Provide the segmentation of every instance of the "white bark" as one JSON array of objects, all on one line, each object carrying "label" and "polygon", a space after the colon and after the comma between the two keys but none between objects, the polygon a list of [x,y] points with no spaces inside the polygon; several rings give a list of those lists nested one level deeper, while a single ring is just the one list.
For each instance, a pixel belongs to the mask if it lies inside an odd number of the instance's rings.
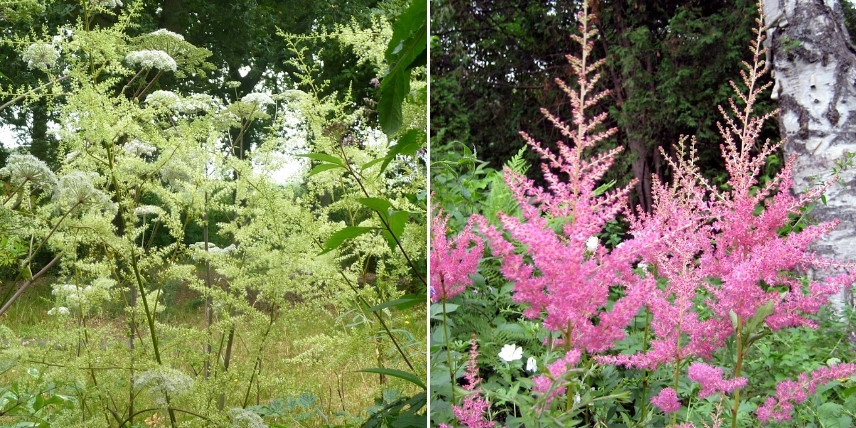
[{"label": "white bark", "polygon": [[[798,157],[794,170],[796,192],[801,192],[831,177],[837,161],[843,160],[845,152],[856,153],[856,49],[851,45],[838,0],[763,0],[769,39],[775,83],[773,97],[779,101],[779,123],[782,136],[787,139],[785,149],[787,156],[796,153]],[[819,255],[842,261],[856,261],[856,168],[850,168],[841,173],[839,182],[831,187],[826,194],[828,205],[819,204],[812,214],[818,221],[841,220],[838,228],[813,247]],[[854,305],[853,294],[847,290],[833,300],[834,306],[840,310],[844,304]]]}]

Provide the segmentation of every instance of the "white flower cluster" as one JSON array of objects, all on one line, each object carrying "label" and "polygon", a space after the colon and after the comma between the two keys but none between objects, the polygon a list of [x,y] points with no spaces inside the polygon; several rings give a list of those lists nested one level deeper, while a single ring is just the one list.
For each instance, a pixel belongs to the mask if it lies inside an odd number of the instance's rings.
[{"label": "white flower cluster", "polygon": [[151,205],[143,205],[138,207],[134,211],[134,215],[138,217],[149,216],[156,216],[160,215],[164,213],[163,209],[157,206]]},{"label": "white flower cluster", "polygon": [[60,307],[53,308],[47,311],[47,314],[51,316],[55,315],[64,316],[69,315],[70,311],[68,307],[62,306],[58,306]]},{"label": "white flower cluster", "polygon": [[0,177],[9,177],[12,184],[16,186],[20,186],[25,182],[29,182],[36,186],[44,187],[50,190],[56,187],[57,183],[56,176],[44,162],[32,155],[14,153],[9,156],[5,167],[0,168]]},{"label": "white flower cluster", "polygon": [[94,6],[106,8],[108,9],[112,9],[116,7],[123,6],[122,0],[91,0],[91,4]]},{"label": "white flower cluster", "polygon": [[270,95],[263,93],[250,93],[241,98],[241,102],[251,104],[255,104],[259,108],[263,108],[268,105],[271,105],[275,103],[273,99]]},{"label": "white flower cluster", "polygon": [[207,94],[191,94],[190,96],[181,100],[175,107],[178,112],[190,114],[206,112],[213,109],[218,103],[213,97]]},{"label": "white flower cluster", "polygon": [[192,256],[193,260],[201,260],[210,255],[230,255],[236,252],[237,248],[235,244],[231,244],[226,247],[221,248],[210,242],[208,244],[208,250],[206,255],[205,242],[197,242],[189,245],[190,249],[195,250]]},{"label": "white flower cluster", "polygon": [[22,59],[26,62],[29,69],[38,69],[44,71],[46,71],[54,66],[59,57],[59,51],[51,44],[40,42],[31,44],[23,54]]},{"label": "white flower cluster", "polygon": [[177,62],[168,54],[161,50],[139,50],[128,53],[124,60],[133,65],[139,65],[144,68],[154,68],[165,71],[177,71]]},{"label": "white flower cluster", "polygon": [[[67,315],[70,309],[79,310],[85,314],[98,307],[103,303],[109,300],[111,292],[116,283],[114,280],[107,278],[99,278],[94,280],[91,284],[82,287],[72,284],[54,284],[52,294],[65,303],[65,306],[61,306],[57,308],[57,313],[61,315]],[[49,310],[48,315],[54,315]]]},{"label": "white flower cluster", "polygon": [[94,186],[93,182],[99,175],[93,172],[72,171],[59,179],[59,183],[55,197],[62,204],[69,207],[77,205],[92,205],[99,206],[108,211],[112,211],[116,209],[109,196]]},{"label": "white flower cluster", "polygon": [[160,106],[168,108],[173,106],[180,101],[180,97],[172,91],[162,90],[157,90],[149,94],[146,98],[146,103],[156,107]]},{"label": "white flower cluster", "polygon": [[228,413],[231,419],[233,428],[268,428],[268,425],[264,421],[262,417],[254,412],[243,408],[233,408],[228,411]]},{"label": "white flower cluster", "polygon": [[143,142],[138,139],[132,139],[132,140],[124,144],[123,149],[130,154],[136,156],[151,156],[155,152],[157,148],[149,144]]},{"label": "white flower cluster", "polygon": [[150,33],[150,35],[155,36],[168,36],[174,38],[178,40],[183,41],[185,40],[183,36],[174,32],[164,29],[160,29]]},{"label": "white flower cluster", "polygon": [[191,377],[179,370],[167,367],[160,367],[153,369],[144,371],[136,376],[133,383],[135,388],[143,389],[150,388],[155,395],[155,402],[159,405],[166,405],[166,395],[173,397],[177,397],[183,395],[192,389],[194,381]]}]

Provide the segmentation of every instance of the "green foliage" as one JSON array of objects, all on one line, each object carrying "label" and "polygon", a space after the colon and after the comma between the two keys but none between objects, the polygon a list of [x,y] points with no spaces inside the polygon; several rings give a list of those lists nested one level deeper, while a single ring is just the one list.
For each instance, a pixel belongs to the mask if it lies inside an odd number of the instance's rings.
[{"label": "green foliage", "polygon": [[[221,51],[208,40],[199,44],[198,24],[171,22],[170,30],[185,26],[188,32],[148,31],[147,2],[104,2],[100,7],[86,0],[70,13],[81,18],[62,23],[70,30],[54,37],[46,27],[44,35],[8,36],[0,46],[19,45],[16,51],[26,57],[41,49],[48,53],[27,65],[47,83],[36,87],[23,80],[8,86],[14,113],[58,97],[46,107],[56,122],[57,167],[52,170],[35,157],[12,156],[2,175],[1,268],[16,275],[3,277],[0,316],[6,319],[26,301],[38,319],[48,314],[43,330],[20,323],[16,328],[35,333],[33,341],[4,340],[0,360],[11,362],[0,382],[15,394],[14,411],[2,409],[11,422],[47,421],[54,426],[137,426],[141,424],[257,426],[264,422],[286,427],[296,423],[351,424],[382,414],[385,421],[425,418],[425,332],[414,295],[425,295],[425,122],[426,81],[413,64],[405,69],[412,91],[397,103],[401,113],[401,132],[388,135],[378,130],[369,99],[363,107],[354,102],[355,88],[370,86],[362,72],[333,80],[322,77],[343,63],[329,60],[341,55],[376,76],[389,64],[370,60],[377,45],[363,33],[395,38],[390,20],[403,7],[396,2],[385,3],[366,20],[356,14],[332,32],[282,37],[260,23],[247,32],[255,41],[276,39],[287,57],[287,89],[257,91],[258,74],[232,85],[222,73],[252,58],[252,73],[280,74],[277,67],[261,70],[273,56]],[[13,380],[33,360],[43,380],[67,389],[38,389]],[[309,151],[288,183],[276,179],[284,162]],[[233,19],[225,34],[251,15],[243,2],[219,19]],[[370,407],[372,397],[394,387],[401,393],[380,409]],[[52,290],[35,305],[24,297],[37,288]],[[225,6],[209,4],[198,11],[204,14]],[[351,228],[366,232],[348,236],[336,233]],[[336,386],[338,405],[334,408],[331,384]],[[196,3],[172,2],[166,8]],[[71,397],[71,406],[55,394]],[[411,44],[409,32],[399,39]],[[207,85],[219,79],[216,91]]]}]

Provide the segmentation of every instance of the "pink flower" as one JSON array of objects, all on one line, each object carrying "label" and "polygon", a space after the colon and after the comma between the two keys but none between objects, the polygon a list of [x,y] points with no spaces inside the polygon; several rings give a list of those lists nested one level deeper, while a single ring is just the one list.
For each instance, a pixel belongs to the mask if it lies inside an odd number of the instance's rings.
[{"label": "pink flower", "polygon": [[850,363],[818,368],[809,374],[804,373],[800,375],[798,381],[788,379],[779,383],[776,389],[776,397],[768,397],[763,405],[757,409],[757,418],[764,422],[774,421],[779,422],[790,420],[794,404],[802,403],[815,393],[818,386],[822,386],[834,380],[847,378],[856,373],[856,364]]},{"label": "pink flower", "polygon": [[658,395],[651,398],[651,403],[665,413],[670,413],[678,411],[680,409],[681,405],[677,397],[676,391],[671,388],[663,388]]},{"label": "pink flower", "polygon": [[432,300],[437,301],[450,299],[459,294],[472,284],[471,274],[475,274],[484,249],[484,242],[473,233],[472,227],[473,217],[467,224],[462,232],[452,240],[448,240],[446,235],[447,229],[448,216],[438,209],[437,215],[432,218],[431,237],[432,245],[430,259],[431,282],[434,293]]},{"label": "pink flower", "polygon": [[707,364],[699,362],[695,362],[690,365],[688,372],[688,377],[692,380],[701,384],[702,388],[699,394],[699,398],[704,398],[708,396],[722,392],[729,393],[733,391],[744,387],[747,383],[747,379],[742,377],[726,380],[723,379],[723,373],[721,368],[711,366]]},{"label": "pink flower", "polygon": [[475,333],[473,334],[468,362],[466,372],[464,376],[467,381],[463,388],[471,393],[465,396],[463,405],[459,406],[453,405],[453,413],[461,425],[471,428],[493,428],[496,424],[496,422],[486,420],[484,416],[489,408],[489,403],[482,397],[479,386],[481,380],[478,375],[478,346]]},{"label": "pink flower", "polygon": [[[550,403],[554,398],[562,395],[566,392],[565,381],[563,378],[569,369],[575,367],[579,362],[582,354],[580,350],[574,349],[567,352],[564,357],[557,360],[547,366],[550,376],[542,375],[533,378],[534,385],[533,392],[540,395],[546,395],[546,403]],[[558,383],[558,386],[553,385]]]}]

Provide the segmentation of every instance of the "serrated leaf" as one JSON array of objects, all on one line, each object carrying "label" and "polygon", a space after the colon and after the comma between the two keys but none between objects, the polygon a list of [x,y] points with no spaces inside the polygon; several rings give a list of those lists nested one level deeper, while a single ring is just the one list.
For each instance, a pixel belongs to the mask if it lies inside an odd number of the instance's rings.
[{"label": "serrated leaf", "polygon": [[400,127],[403,119],[402,110],[402,105],[403,101],[409,93],[410,87],[410,73],[401,71],[396,73],[390,73],[383,79],[380,85],[380,96],[377,109],[378,113],[378,117],[382,130],[389,135],[394,134]]},{"label": "serrated leaf", "polygon": [[324,244],[324,250],[319,254],[324,254],[337,248],[347,239],[351,239],[375,229],[376,228],[368,227],[350,226],[334,233]]},{"label": "serrated leaf", "polygon": [[404,211],[397,211],[392,213],[389,217],[389,225],[392,232],[396,237],[400,237],[402,234],[406,225],[409,220],[410,216],[408,212]]},{"label": "serrated leaf", "polygon": [[405,309],[425,303],[426,297],[422,294],[409,294],[401,297],[401,298],[385,302],[371,307],[365,311],[369,313],[388,308],[395,308],[400,310]]},{"label": "serrated leaf", "polygon": [[327,163],[323,163],[323,164],[318,165],[311,170],[306,177],[310,177],[321,172],[326,171],[332,169],[345,168],[343,167],[344,166]]},{"label": "serrated leaf", "polygon": [[388,135],[395,133],[401,125],[402,119],[401,104],[409,92],[410,74],[410,69],[426,62],[427,38],[427,0],[414,0],[393,24],[393,33],[385,53],[385,58],[390,68],[388,74],[383,79],[380,86],[380,98],[378,102],[378,115],[381,128]]},{"label": "serrated leaf", "polygon": [[388,219],[388,212],[392,205],[388,200],[381,198],[359,198],[358,202],[364,206],[377,212],[380,213],[384,220]]},{"label": "serrated leaf", "polygon": [[426,389],[424,382],[417,376],[412,373],[406,372],[401,370],[385,368],[368,368],[366,369],[356,370],[359,372],[382,374],[402,379],[412,383],[418,386],[423,389]]},{"label": "serrated leaf", "polygon": [[394,160],[397,155],[411,155],[421,148],[425,139],[424,131],[412,129],[407,131],[400,137],[395,145],[391,147],[388,153],[383,159],[383,163],[380,169],[380,173],[386,170],[386,169],[393,159]]},{"label": "serrated leaf", "polygon": [[334,164],[340,166],[344,168],[345,166],[341,159],[331,155],[323,153],[309,153],[307,154],[299,154],[294,156],[299,157],[303,157],[314,160]]},{"label": "serrated leaf", "polygon": [[297,405],[305,409],[310,409],[314,407],[317,400],[317,396],[309,393],[303,393],[297,398],[296,403]]}]

